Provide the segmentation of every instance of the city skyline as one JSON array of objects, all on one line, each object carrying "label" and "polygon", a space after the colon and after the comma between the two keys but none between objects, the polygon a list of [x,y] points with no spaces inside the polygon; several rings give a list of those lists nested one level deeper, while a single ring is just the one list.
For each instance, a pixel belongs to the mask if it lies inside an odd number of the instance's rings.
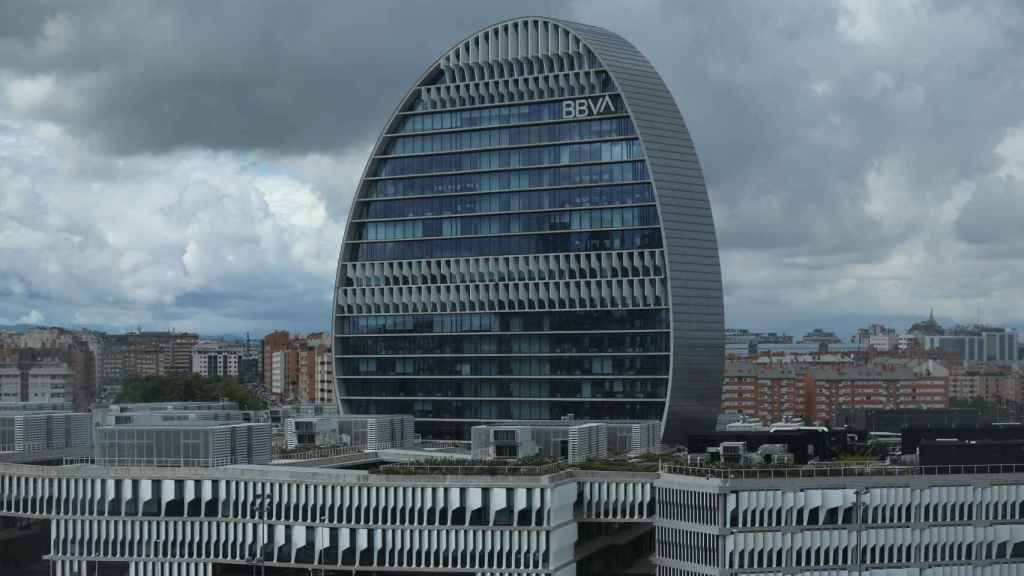
[{"label": "city skyline", "polygon": [[[0,230],[0,324],[30,323],[96,327],[194,330],[213,334],[325,329],[339,241],[362,164],[381,125],[403,86],[453,39],[519,11],[614,27],[648,55],[680,102],[704,165],[722,253],[727,325],[798,334],[817,326],[844,332],[873,321],[897,326],[934,308],[945,322],[972,322],[980,309],[986,322],[1010,326],[1024,324],[1023,304],[1012,297],[1024,276],[1017,254],[1024,232],[1014,218],[1024,210],[1024,114],[1016,104],[1024,95],[1018,83],[1020,6],[1010,3],[963,5],[851,3],[775,6],[645,3],[624,12],[610,3],[464,4],[454,20],[427,6],[361,5],[359,19],[346,18],[343,7],[259,7],[239,16],[226,7],[199,14],[186,6],[56,6],[0,7],[0,155]],[[337,56],[360,53],[386,28],[394,39],[373,58]],[[162,50],[172,38],[181,50]],[[260,35],[273,21],[274,37]],[[384,60],[388,73],[373,72]]]}]

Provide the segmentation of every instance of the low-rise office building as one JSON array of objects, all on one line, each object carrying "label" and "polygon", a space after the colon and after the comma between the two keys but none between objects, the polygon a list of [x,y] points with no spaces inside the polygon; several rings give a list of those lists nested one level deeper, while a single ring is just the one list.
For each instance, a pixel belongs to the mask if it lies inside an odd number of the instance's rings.
[{"label": "low-rise office building", "polygon": [[53,573],[61,576],[128,564],[130,574],[213,575],[215,565],[372,575],[465,574],[517,576],[652,573],[662,576],[840,576],[1016,576],[1024,570],[1024,476],[1012,466],[922,468],[885,466],[757,468],[666,468],[650,473],[575,470],[508,476],[374,474],[360,471],[258,466],[182,469],[178,468],[77,466],[49,467],[0,464],[0,515],[51,521]]},{"label": "low-rise office building", "polygon": [[561,421],[528,421],[520,423],[508,423],[474,426],[471,431],[472,451],[475,457],[485,459],[512,459],[537,456],[575,463],[592,458],[604,458],[611,454],[633,456],[657,451],[659,447],[659,423],[655,421],[607,421],[601,422],[565,420]]},{"label": "low-rise office building", "polygon": [[53,451],[72,449],[88,449],[92,447],[91,418],[90,413],[33,411],[15,412],[9,411],[0,413],[0,452],[30,452]]},{"label": "low-rise office building", "polygon": [[337,446],[361,448],[368,450],[402,447],[412,444],[415,439],[413,417],[406,415],[324,415],[320,416],[300,416],[284,419],[285,448],[292,449],[302,446]]},{"label": "low-rise office building", "polygon": [[269,423],[223,423],[199,420],[187,420],[149,425],[126,425],[100,426],[95,429],[94,457],[96,462],[109,465],[137,465],[207,467],[235,464],[268,464],[271,460],[271,429]]},{"label": "low-rise office building", "polygon": [[112,465],[138,465],[202,467],[235,464],[265,464],[271,461],[271,423],[267,412],[239,410],[236,402],[176,402],[125,404],[113,405],[93,413],[95,428],[94,460]]}]

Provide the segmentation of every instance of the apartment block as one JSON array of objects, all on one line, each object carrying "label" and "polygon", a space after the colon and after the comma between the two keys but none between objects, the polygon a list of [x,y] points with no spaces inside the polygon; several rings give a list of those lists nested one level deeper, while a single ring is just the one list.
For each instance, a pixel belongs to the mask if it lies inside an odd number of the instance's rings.
[{"label": "apartment block", "polygon": [[731,363],[727,365],[722,397],[722,411],[753,416],[766,424],[799,417],[808,423],[825,423],[834,420],[840,408],[943,408],[949,405],[949,378],[940,368],[927,363],[912,365],[907,364],[835,365],[776,365],[749,363]]}]

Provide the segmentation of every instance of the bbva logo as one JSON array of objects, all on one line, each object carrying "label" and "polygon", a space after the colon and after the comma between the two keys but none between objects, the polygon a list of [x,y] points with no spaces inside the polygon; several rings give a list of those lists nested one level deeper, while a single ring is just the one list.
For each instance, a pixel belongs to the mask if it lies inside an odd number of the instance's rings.
[{"label": "bbva logo", "polygon": [[609,95],[601,97],[586,99],[580,99],[565,101],[562,104],[562,118],[581,118],[609,112],[616,112],[616,109]]}]

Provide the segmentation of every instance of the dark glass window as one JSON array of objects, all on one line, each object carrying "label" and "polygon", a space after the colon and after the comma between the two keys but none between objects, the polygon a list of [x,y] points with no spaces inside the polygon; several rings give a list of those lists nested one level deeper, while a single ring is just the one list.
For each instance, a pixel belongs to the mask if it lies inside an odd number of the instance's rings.
[{"label": "dark glass window", "polygon": [[523,312],[396,315],[346,316],[339,318],[338,327],[339,333],[349,335],[378,334],[421,334],[509,332],[569,332],[615,330],[665,330],[669,328],[669,315],[666,309],[638,309],[630,310]]},{"label": "dark glass window", "polygon": [[669,337],[667,332],[615,333],[583,333],[576,333],[479,336],[467,337],[461,335],[445,336],[418,336],[412,337],[386,336],[339,339],[336,354],[348,356],[383,355],[431,355],[496,354],[575,354],[598,353],[648,353],[669,351]]},{"label": "dark glass window", "polygon": [[600,375],[662,375],[668,372],[668,354],[642,356],[504,357],[343,357],[338,361],[339,375],[414,376],[418,375],[451,376],[571,376]]},{"label": "dark glass window", "polygon": [[376,261],[526,254],[652,249],[663,247],[659,228],[645,229],[605,230],[600,231],[481,237],[453,239],[391,241],[347,244],[350,254],[349,261]]},{"label": "dark glass window", "polygon": [[601,118],[576,122],[564,122],[549,124],[433,134],[412,136],[398,136],[390,138],[385,150],[385,155],[399,155],[457,151],[478,148],[490,148],[580,140],[600,139],[631,136],[635,134],[635,128],[628,116],[615,118]]},{"label": "dark glass window", "polygon": [[578,187],[550,190],[538,190],[481,194],[465,194],[421,198],[368,200],[361,202],[359,207],[361,219],[376,219],[450,215],[528,210],[649,203],[654,201],[653,189],[649,183],[588,187]]},{"label": "dark glass window", "polygon": [[627,398],[642,400],[656,400],[665,398],[667,386],[667,378],[625,378],[614,376],[542,379],[518,378],[442,378],[400,378],[344,376],[342,382],[347,397],[407,397],[516,398],[553,398],[560,399],[589,398],[604,399]]},{"label": "dark glass window", "polygon": [[[660,420],[665,402],[638,402],[624,401],[620,402],[566,401],[481,400],[383,399],[351,399],[352,413],[371,414],[411,414],[417,418],[468,419],[490,420],[505,419],[528,420],[547,420],[558,419],[571,414],[577,419],[618,420],[623,419]],[[421,430],[421,423],[417,421],[417,430]]]},{"label": "dark glass window", "polygon": [[582,230],[658,226],[658,213],[654,206],[611,208],[554,212],[507,214],[450,218],[419,219],[365,223],[360,226],[356,241],[374,241],[419,238],[469,236],[569,230]]},{"label": "dark glass window", "polygon": [[645,181],[651,179],[644,161],[635,161],[603,164],[530,169],[436,176],[426,176],[369,181],[365,198],[386,198],[468,192],[479,192],[551,187]]},{"label": "dark glass window", "polygon": [[580,163],[585,162],[606,162],[638,159],[643,156],[638,139],[611,141],[483,151],[420,156],[390,158],[378,160],[373,173],[377,177],[391,177],[438,173],[444,173]]},{"label": "dark glass window", "polygon": [[[397,133],[405,133],[480,127],[558,120],[563,119],[563,101],[508,105],[485,108],[409,114],[402,115],[393,131]],[[603,113],[609,114],[620,113],[625,110],[620,96],[612,93],[609,97],[613,107],[604,109]],[[586,96],[596,100],[599,96]]]}]

